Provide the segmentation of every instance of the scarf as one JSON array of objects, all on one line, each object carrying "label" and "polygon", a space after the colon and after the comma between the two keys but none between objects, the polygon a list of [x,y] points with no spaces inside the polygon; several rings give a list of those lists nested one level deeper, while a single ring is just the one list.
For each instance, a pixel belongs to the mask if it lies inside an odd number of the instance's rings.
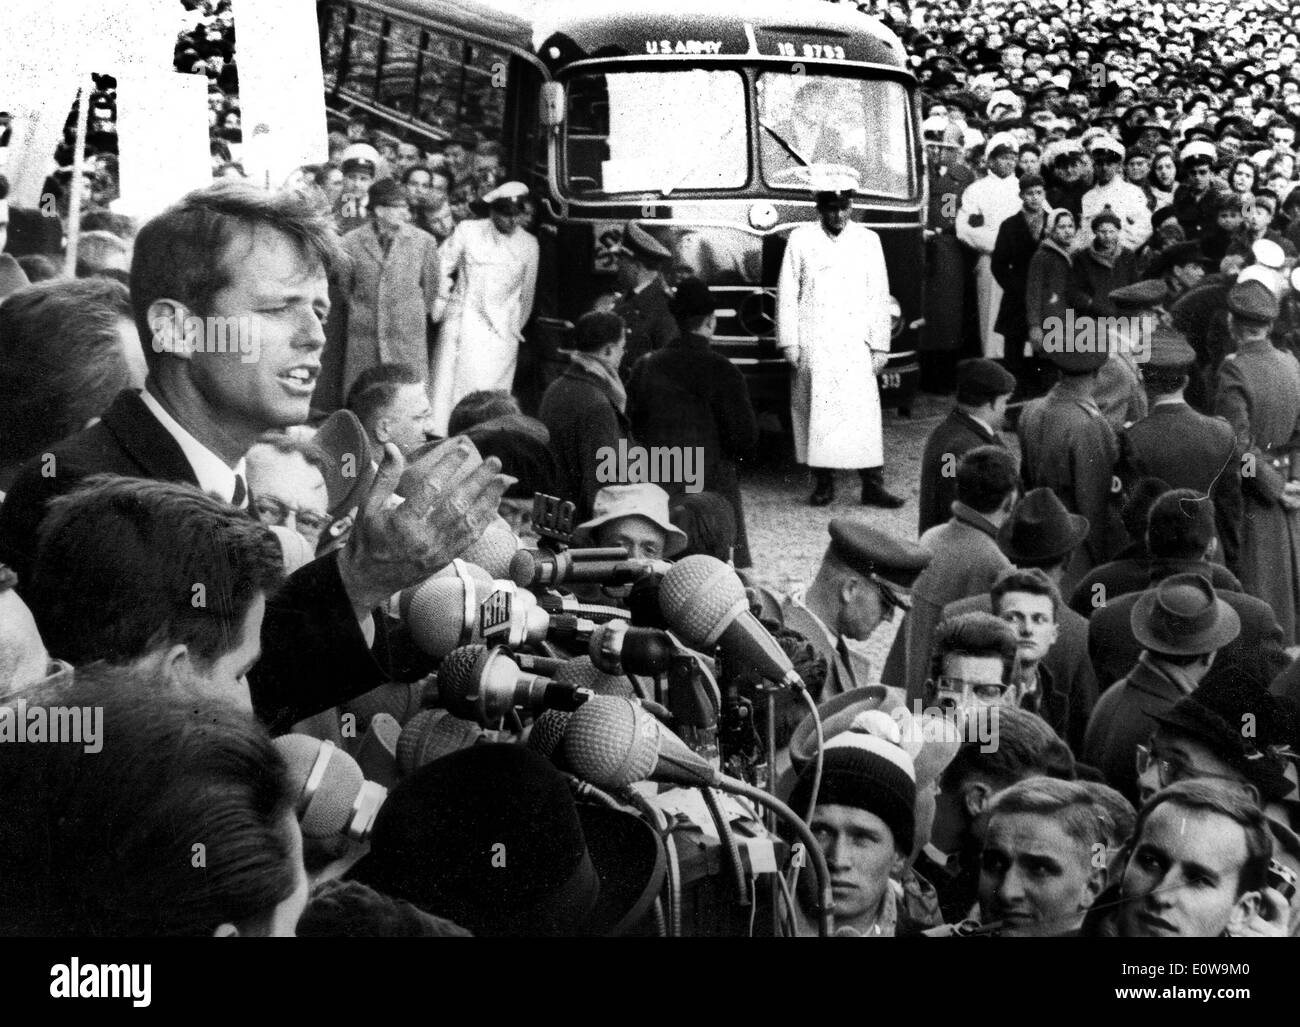
[{"label": "scarf", "polygon": [[1191,676],[1187,668],[1162,662],[1157,663],[1156,658],[1148,651],[1144,650],[1139,657],[1139,662],[1143,664],[1152,672],[1172,681],[1183,695],[1191,694],[1199,685],[1199,681]]},{"label": "scarf", "polygon": [[573,363],[600,379],[608,391],[610,400],[620,414],[626,412],[627,396],[625,388],[618,375],[616,368],[612,368],[607,362],[591,353],[574,352],[570,354]]}]

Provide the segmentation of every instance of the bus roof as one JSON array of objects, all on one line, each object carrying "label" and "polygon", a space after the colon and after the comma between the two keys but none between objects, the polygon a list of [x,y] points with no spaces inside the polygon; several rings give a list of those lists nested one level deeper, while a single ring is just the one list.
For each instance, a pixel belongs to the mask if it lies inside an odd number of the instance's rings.
[{"label": "bus roof", "polygon": [[371,0],[372,5],[422,20],[467,29],[520,51],[538,55],[553,71],[576,60],[607,57],[708,54],[816,60],[822,57],[881,65],[910,71],[901,41],[876,19],[860,13],[854,6],[812,0],[640,0]]}]

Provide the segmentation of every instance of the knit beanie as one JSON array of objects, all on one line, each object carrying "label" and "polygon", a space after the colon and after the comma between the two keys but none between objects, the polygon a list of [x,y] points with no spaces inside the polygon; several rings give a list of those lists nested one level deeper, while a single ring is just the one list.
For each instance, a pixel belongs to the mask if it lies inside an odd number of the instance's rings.
[{"label": "knit beanie", "polygon": [[[915,822],[916,776],[913,760],[903,748],[899,724],[888,714],[878,709],[860,713],[850,728],[825,742],[823,775],[817,800],[819,805],[839,805],[863,809],[881,818],[892,831],[896,851],[909,854],[913,845]],[[810,763],[802,770],[788,804],[801,815],[806,812],[812,788],[815,763]]]}]

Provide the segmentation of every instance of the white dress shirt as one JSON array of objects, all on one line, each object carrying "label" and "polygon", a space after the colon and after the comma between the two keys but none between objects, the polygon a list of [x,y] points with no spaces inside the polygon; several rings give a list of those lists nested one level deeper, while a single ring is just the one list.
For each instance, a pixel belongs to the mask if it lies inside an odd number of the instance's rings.
[{"label": "white dress shirt", "polygon": [[233,469],[218,456],[201,443],[169,413],[146,388],[141,393],[141,399],[161,425],[176,441],[194,472],[200,488],[228,502],[232,502],[235,491],[237,475],[245,480],[245,498],[243,506],[247,506],[247,486],[246,461],[242,456]]}]

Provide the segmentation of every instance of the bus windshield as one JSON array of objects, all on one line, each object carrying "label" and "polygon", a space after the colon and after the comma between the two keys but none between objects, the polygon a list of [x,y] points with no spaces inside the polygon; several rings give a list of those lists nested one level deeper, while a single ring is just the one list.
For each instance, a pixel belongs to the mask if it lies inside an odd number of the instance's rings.
[{"label": "bus windshield", "polygon": [[616,71],[578,75],[569,82],[565,156],[566,184],[573,193],[653,192],[667,195],[678,189],[731,189],[745,187],[749,177],[746,124],[746,83],[739,71],[696,69],[664,72]]},{"label": "bus windshield", "polygon": [[760,151],[764,184],[775,189],[806,189],[796,169],[811,162],[849,165],[861,173],[863,193],[901,198],[911,197],[915,189],[911,168],[908,128],[908,94],[900,82],[834,76],[765,71],[758,76],[756,91],[761,142]]}]

